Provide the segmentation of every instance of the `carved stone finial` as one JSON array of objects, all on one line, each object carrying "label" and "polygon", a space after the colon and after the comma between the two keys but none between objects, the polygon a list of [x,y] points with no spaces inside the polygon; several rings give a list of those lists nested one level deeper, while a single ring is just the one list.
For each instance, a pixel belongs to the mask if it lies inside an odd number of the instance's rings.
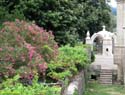
[{"label": "carved stone finial", "polygon": [[90,46],[91,42],[90,33],[91,32],[87,31],[86,38],[86,44],[89,44]]},{"label": "carved stone finial", "polygon": [[107,30],[106,29],[106,26],[105,25],[101,26],[103,27],[103,31]]},{"label": "carved stone finial", "polygon": [[87,37],[90,37],[90,33],[91,32],[87,31]]}]

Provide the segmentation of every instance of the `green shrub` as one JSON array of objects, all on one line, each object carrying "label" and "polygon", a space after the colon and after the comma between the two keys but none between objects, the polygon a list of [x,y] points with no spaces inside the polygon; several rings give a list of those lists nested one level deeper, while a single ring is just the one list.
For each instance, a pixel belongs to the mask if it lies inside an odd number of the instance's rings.
[{"label": "green shrub", "polygon": [[83,48],[83,45],[78,45],[74,47],[69,47],[71,46],[68,45],[64,46],[60,48],[59,49],[59,56],[58,56],[56,61],[51,61],[50,65],[49,63],[48,65],[48,69],[50,70],[48,74],[48,76],[52,78],[52,79],[59,80],[66,80],[64,79],[68,77],[69,78],[70,78],[74,75],[78,73],[79,70],[83,69],[86,65],[90,64],[90,60],[86,51],[86,48]]},{"label": "green shrub", "polygon": [[18,82],[19,76],[20,75],[16,75],[14,78],[8,79],[0,85],[0,95],[60,95],[60,90],[62,89],[58,86],[52,86],[50,87],[44,84],[38,83],[38,76],[34,76],[36,77],[34,78],[32,86],[25,86]]},{"label": "green shrub", "polygon": [[69,63],[70,67],[72,63],[73,65],[73,62],[76,66],[78,64],[83,67],[87,64],[89,64],[90,60],[88,58],[87,51],[86,53],[86,48],[83,48],[83,45],[78,45],[74,47],[71,47],[67,45],[68,46],[66,46],[59,48],[60,52],[59,56],[59,60],[63,61],[64,62]]}]

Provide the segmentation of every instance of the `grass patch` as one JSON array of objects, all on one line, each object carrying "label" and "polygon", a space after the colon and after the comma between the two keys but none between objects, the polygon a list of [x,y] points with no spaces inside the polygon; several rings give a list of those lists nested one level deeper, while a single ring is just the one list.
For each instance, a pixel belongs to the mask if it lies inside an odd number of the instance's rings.
[{"label": "grass patch", "polygon": [[123,86],[119,85],[100,85],[100,84],[96,82],[92,82],[90,83],[89,83],[86,90],[85,95],[125,95],[125,88]]}]

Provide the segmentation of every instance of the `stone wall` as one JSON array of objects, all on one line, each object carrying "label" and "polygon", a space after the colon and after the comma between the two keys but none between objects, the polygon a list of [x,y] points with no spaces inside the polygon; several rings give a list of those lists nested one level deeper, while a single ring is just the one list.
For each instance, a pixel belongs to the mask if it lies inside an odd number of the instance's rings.
[{"label": "stone wall", "polygon": [[85,95],[83,94],[85,90],[85,70],[82,70],[79,74],[73,77],[71,83],[69,83],[68,88],[67,86],[62,94],[63,95],[74,95],[72,94],[76,91],[78,94],[79,95]]}]

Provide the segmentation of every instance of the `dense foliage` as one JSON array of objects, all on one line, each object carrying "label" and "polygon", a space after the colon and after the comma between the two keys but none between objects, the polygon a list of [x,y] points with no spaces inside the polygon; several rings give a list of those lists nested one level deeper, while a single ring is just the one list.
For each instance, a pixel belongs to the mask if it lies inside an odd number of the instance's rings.
[{"label": "dense foliage", "polygon": [[65,80],[67,77],[70,78],[76,74],[81,70],[86,67],[86,66],[90,64],[90,60],[86,51],[88,50],[82,46],[84,45],[80,45],[73,47],[72,47],[68,45],[67,45],[65,46],[64,46],[60,48],[59,49],[59,56],[57,57],[57,61],[53,61],[48,65],[49,67],[50,72],[48,73],[48,77],[49,75],[52,79],[59,80]]},{"label": "dense foliage", "polygon": [[43,78],[45,75],[46,69],[48,68],[47,63],[51,62],[50,61],[55,59],[58,54],[58,46],[54,40],[54,37],[51,31],[49,32],[45,32],[47,31],[43,29],[32,23],[28,23],[24,21],[21,21],[17,20],[14,22],[5,22],[3,25],[3,27],[0,32],[0,76],[5,77],[4,75],[10,77],[14,75],[18,72],[19,73],[20,71],[21,78],[31,78],[32,80],[34,72],[38,72]]},{"label": "dense foliage", "polygon": [[87,30],[90,30],[91,34],[91,36],[94,32],[98,32],[104,24],[109,27],[110,32],[114,26],[113,25],[114,22],[111,21],[111,11],[109,7],[105,2],[105,0],[1,0],[0,3],[0,21],[2,22],[6,20],[12,20],[16,18],[20,19],[24,19],[32,21],[34,21],[40,26],[44,27],[45,29],[54,31],[55,39],[59,44],[65,44],[69,43],[73,45],[73,44],[77,42],[79,38],[82,40],[85,38],[85,34]]}]

